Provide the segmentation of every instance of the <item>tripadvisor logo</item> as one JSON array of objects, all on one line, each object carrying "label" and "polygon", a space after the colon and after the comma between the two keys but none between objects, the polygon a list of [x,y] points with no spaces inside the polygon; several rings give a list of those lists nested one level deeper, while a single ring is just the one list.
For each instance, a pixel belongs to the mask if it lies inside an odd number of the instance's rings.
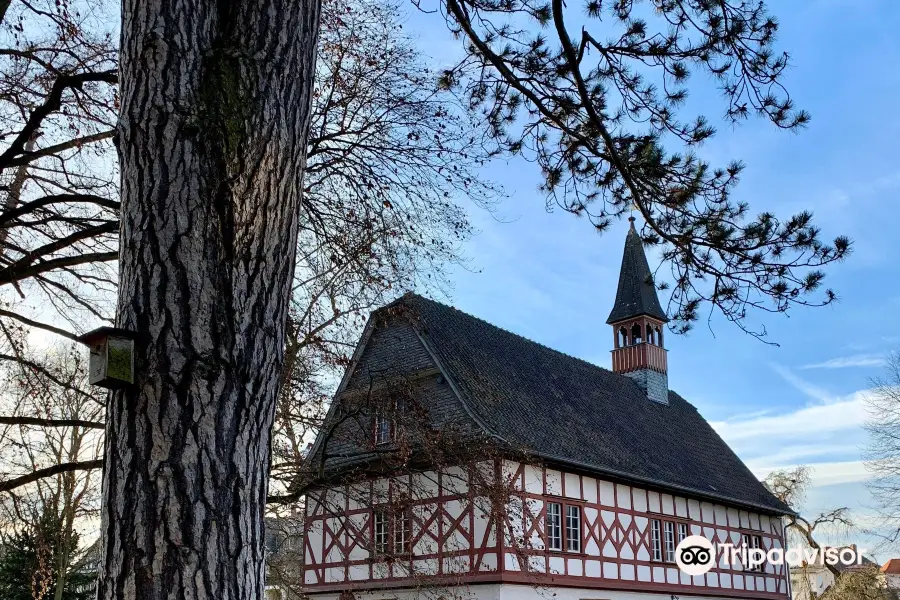
[{"label": "tripadvisor logo", "polygon": [[687,574],[692,576],[703,575],[711,569],[715,561],[716,553],[713,543],[703,536],[692,535],[683,539],[676,548],[675,557],[676,563],[681,570]]},{"label": "tripadvisor logo", "polygon": [[767,563],[775,565],[798,565],[804,563],[808,564],[835,565],[839,563],[848,566],[861,564],[865,550],[852,546],[841,548],[829,547],[823,550],[791,548],[785,550],[781,548],[771,548],[767,550],[760,548],[750,548],[745,545],[735,545],[730,543],[714,544],[703,536],[693,535],[685,538],[676,546],[675,561],[678,567],[685,573],[692,576],[702,575],[710,571],[717,561],[717,556],[722,566],[738,565],[749,570],[753,570]]}]

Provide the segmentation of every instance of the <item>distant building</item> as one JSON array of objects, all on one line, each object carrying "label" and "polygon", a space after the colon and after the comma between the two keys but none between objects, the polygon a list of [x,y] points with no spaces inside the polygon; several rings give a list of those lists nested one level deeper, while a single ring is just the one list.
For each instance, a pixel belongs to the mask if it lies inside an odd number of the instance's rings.
[{"label": "distant building", "polygon": [[[835,575],[825,566],[816,562],[816,564],[791,567],[790,571],[793,596],[794,600],[810,600],[818,597],[835,584]],[[842,573],[860,569],[877,568],[877,563],[863,556],[862,564],[849,566],[839,563],[835,567]],[[851,548],[856,552],[857,548],[855,544],[851,544],[840,549]]]},{"label": "distant building", "polygon": [[885,582],[888,587],[895,590],[900,590],[900,558],[894,558],[888,560],[880,569],[885,578]]}]

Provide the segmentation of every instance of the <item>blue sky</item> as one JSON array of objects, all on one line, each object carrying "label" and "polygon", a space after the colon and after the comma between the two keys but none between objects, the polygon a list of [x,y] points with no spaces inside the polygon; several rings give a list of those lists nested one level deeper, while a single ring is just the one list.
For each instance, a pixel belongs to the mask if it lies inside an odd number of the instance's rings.
[{"label": "blue sky", "polygon": [[[813,211],[826,240],[842,233],[854,239],[854,255],[828,271],[827,284],[837,290],[841,301],[832,306],[761,317],[776,347],[760,343],[714,315],[709,327],[703,321],[687,336],[668,335],[670,386],[695,404],[752,469],[761,476],[773,468],[801,464],[812,466],[814,486],[804,507],[809,511],[844,505],[852,507],[861,523],[870,523],[873,513],[860,454],[867,441],[862,426],[867,416],[862,398],[872,378],[881,374],[884,354],[900,348],[900,288],[895,263],[900,245],[895,234],[900,190],[900,162],[895,141],[900,137],[900,112],[894,110],[900,93],[900,4],[894,0],[818,0],[768,3],[781,24],[780,45],[792,53],[792,66],[785,82],[798,105],[813,113],[810,127],[798,135],[781,131],[764,121],[753,120],[735,129],[717,122],[719,133],[701,152],[720,165],[736,157],[748,164],[735,197],[749,201],[754,211],[769,209],[783,216],[805,208]],[[461,309],[557,349],[607,367],[612,336],[604,320],[612,306],[627,221],[599,237],[586,222],[567,214],[546,212],[535,165],[516,159],[492,163],[485,175],[503,185],[510,196],[493,216],[473,208],[471,215],[480,232],[465,249],[472,262],[455,273],[452,302]],[[408,25],[435,62],[448,61],[459,50],[438,16],[415,14]],[[714,118],[724,111],[713,86],[700,75],[695,77],[690,106]],[[859,533],[862,546],[872,548],[876,541]],[[877,558],[887,558],[889,550],[880,550]]]}]

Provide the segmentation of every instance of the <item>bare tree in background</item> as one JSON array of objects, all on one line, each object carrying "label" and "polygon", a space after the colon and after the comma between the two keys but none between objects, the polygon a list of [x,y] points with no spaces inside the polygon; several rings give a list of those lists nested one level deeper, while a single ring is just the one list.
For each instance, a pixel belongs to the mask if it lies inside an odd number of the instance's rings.
[{"label": "bare tree in background", "polygon": [[[285,376],[292,383],[284,387],[279,409],[276,464],[298,460],[311,428],[320,423],[336,372],[345,365],[367,311],[393,297],[400,290],[418,286],[444,292],[447,266],[460,262],[461,243],[472,233],[465,211],[455,203],[462,194],[472,205],[489,209],[500,191],[476,173],[492,153],[490,146],[478,134],[470,112],[449,93],[437,89],[435,75],[424,65],[411,40],[402,33],[400,8],[394,3],[358,3],[341,0],[325,4],[311,126],[308,176],[304,183],[303,222],[297,241],[297,264],[292,295]],[[107,317],[109,288],[94,289],[73,285],[64,289],[75,305],[89,307],[94,317]],[[103,271],[103,263],[89,261],[80,266],[84,278],[114,286],[113,273]],[[77,469],[98,467],[98,460],[58,466]],[[75,333],[49,324],[35,324],[70,338]],[[3,316],[34,324],[19,312]],[[76,310],[62,314],[72,322],[81,316]],[[8,352],[0,357],[15,362],[24,358]],[[27,184],[34,172],[17,170]],[[26,367],[41,369],[40,361],[30,360]],[[10,476],[7,487],[23,479]],[[24,415],[7,414],[7,420],[20,418]],[[110,147],[97,148],[98,158]],[[104,241],[84,238],[84,244]],[[58,304],[60,312],[72,307]]]},{"label": "bare tree in background", "polygon": [[[102,453],[102,431],[92,424],[103,419],[105,395],[87,386],[85,361],[80,348],[71,346],[54,348],[42,359],[43,370],[31,369],[19,362],[4,362],[0,399],[5,414],[28,415],[35,421],[0,425],[0,459],[4,470],[16,473],[40,473],[61,464],[97,464]],[[0,506],[3,520],[12,531],[25,527],[54,539],[48,547],[54,550],[46,571],[54,576],[47,587],[56,590],[52,598],[60,600],[68,586],[67,578],[80,556],[78,526],[99,514],[99,470],[87,469],[79,471],[68,471],[37,479],[4,494]],[[20,340],[16,353],[33,361],[37,360],[24,342],[24,330],[6,332],[9,338]]]},{"label": "bare tree in background", "polygon": [[478,170],[491,154],[490,146],[478,133],[472,114],[448,92],[438,89],[435,75],[425,66],[412,41],[402,32],[400,8],[391,0],[381,3],[334,0],[324,3],[304,200],[306,219],[301,225],[286,347],[286,363],[276,418],[276,439],[273,477],[292,481],[291,470],[302,463],[303,451],[321,422],[336,381],[348,363],[369,312],[395,298],[401,290],[417,288],[443,293],[448,282],[446,268],[461,262],[461,244],[472,234],[468,218],[456,199],[463,196],[475,206],[490,210],[500,191],[479,176]]},{"label": "bare tree in background", "polygon": [[[765,478],[764,483],[773,494],[799,514],[787,516],[788,545],[806,546],[818,550],[824,550],[825,546],[817,540],[817,536],[836,536],[845,535],[855,527],[848,507],[841,507],[826,511],[810,518],[800,514],[810,482],[810,469],[804,465],[794,469],[774,471]],[[837,579],[840,575],[840,571],[832,565],[825,565]]]},{"label": "bare tree in background", "polygon": [[[822,512],[812,517],[806,517],[801,514],[806,493],[810,483],[810,468],[803,466],[794,469],[773,471],[763,481],[773,494],[799,514],[787,515],[787,547],[818,549],[820,555],[828,546],[821,540],[826,537],[835,538],[844,537],[856,529],[848,507],[840,507]],[[894,592],[886,588],[883,578],[877,567],[842,569],[825,562],[824,567],[834,577],[834,583],[820,594],[811,588],[809,573],[816,566],[804,564],[798,567],[802,576],[799,581],[800,589],[794,589],[795,595],[812,600],[895,600]]]},{"label": "bare tree in background", "polygon": [[[487,206],[497,191],[473,173],[490,153],[466,116],[465,108],[452,104],[452,96],[436,89],[435,78],[420,62],[409,40],[399,34],[396,27],[397,6],[353,5],[347,2],[328,6],[325,22],[339,29],[326,31],[323,41],[320,81],[314,103],[315,134],[310,139],[311,175],[305,185],[306,194],[303,209],[306,225],[298,238],[298,263],[294,300],[296,323],[305,329],[298,341],[317,346],[316,354],[333,368],[348,351],[340,346],[352,335],[360,314],[402,287],[429,280],[438,288],[444,281],[441,266],[458,259],[458,244],[471,233],[464,212],[454,204],[453,195],[464,192],[476,205]],[[12,474],[0,486],[9,492],[61,467],[70,475],[101,465],[99,460],[70,460],[46,469],[18,465],[26,474]],[[14,412],[3,421],[19,427],[58,426],[61,419],[37,419]],[[8,360],[49,372],[46,367],[20,353],[8,353]],[[93,308],[95,317],[102,316],[101,308],[79,295],[82,289],[72,286],[71,296]],[[48,324],[20,318],[24,322],[70,337],[71,333]],[[93,428],[102,423],[102,413],[86,425]],[[321,382],[321,361],[312,374]],[[16,175],[29,178],[34,171],[18,170]],[[96,242],[85,232],[85,243]]]},{"label": "bare tree in background", "polygon": [[864,455],[866,466],[873,475],[868,486],[880,508],[882,516],[888,529],[887,541],[894,546],[900,539],[900,353],[895,352],[888,356],[885,376],[874,381],[871,391],[865,397],[870,415],[865,427],[869,435],[869,442]]},{"label": "bare tree in background", "polygon": [[70,338],[73,334],[51,321],[61,319],[73,325],[110,316],[116,276],[111,264],[117,257],[117,217],[116,170],[112,147],[116,106],[116,54],[109,21],[101,3],[39,0],[8,3],[0,27],[0,242],[0,317]]}]

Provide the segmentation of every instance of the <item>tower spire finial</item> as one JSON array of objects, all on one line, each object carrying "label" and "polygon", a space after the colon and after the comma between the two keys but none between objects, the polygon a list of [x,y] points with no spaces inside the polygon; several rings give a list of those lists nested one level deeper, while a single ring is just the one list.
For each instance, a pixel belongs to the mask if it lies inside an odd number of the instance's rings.
[{"label": "tower spire finial", "polygon": [[643,247],[641,239],[635,228],[634,217],[629,217],[630,224],[626,239],[614,306],[607,320],[608,324],[643,315],[647,315],[663,322],[667,322],[667,317],[660,305],[652,275]]},{"label": "tower spire finial", "polygon": [[612,352],[613,371],[627,376],[636,381],[645,391],[650,399],[662,403],[668,403],[667,362],[666,351],[663,345],[663,330],[667,318],[659,303],[651,271],[643,247],[642,241],[635,227],[635,217],[628,218],[630,225],[626,238],[615,303],[607,321],[613,327],[615,346]]}]

